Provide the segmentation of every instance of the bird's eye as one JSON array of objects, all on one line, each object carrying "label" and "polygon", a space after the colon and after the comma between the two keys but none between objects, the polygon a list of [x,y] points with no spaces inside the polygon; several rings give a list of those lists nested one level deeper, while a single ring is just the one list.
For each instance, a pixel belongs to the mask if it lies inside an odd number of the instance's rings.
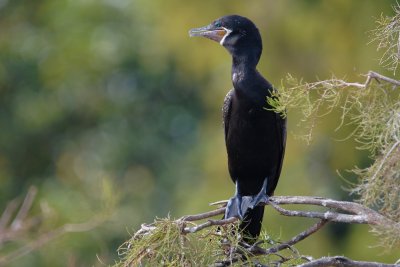
[{"label": "bird's eye", "polygon": [[216,27],[221,27],[222,26],[220,22],[215,22],[214,25]]}]

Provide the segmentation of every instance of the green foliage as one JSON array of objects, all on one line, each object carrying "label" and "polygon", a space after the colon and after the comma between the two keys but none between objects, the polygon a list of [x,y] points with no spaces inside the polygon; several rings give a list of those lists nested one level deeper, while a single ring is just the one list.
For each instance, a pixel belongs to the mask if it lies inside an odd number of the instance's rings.
[{"label": "green foliage", "polygon": [[[144,27],[151,27],[139,16],[145,7],[137,8],[136,1],[24,1],[0,1],[0,129],[0,211],[4,210],[7,201],[24,194],[27,187],[33,184],[37,186],[39,192],[34,209],[34,214],[44,214],[43,222],[31,237],[35,237],[66,224],[82,223],[106,212],[108,221],[100,228],[92,229],[90,233],[70,234],[51,247],[33,254],[34,262],[28,266],[62,266],[68,261],[85,266],[100,264],[95,255],[107,262],[116,257],[115,249],[125,238],[126,225],[134,225],[149,216],[146,210],[165,214],[174,201],[173,197],[165,198],[166,192],[174,196],[173,184],[186,177],[178,172],[191,173],[196,166],[185,164],[183,158],[196,138],[196,132],[202,111],[198,87],[182,78],[181,70],[176,67],[177,59],[171,56],[162,61],[163,71],[147,66],[153,60],[143,54],[140,47],[146,45],[149,53],[156,49],[147,43],[149,34]],[[182,163],[181,168],[172,168],[178,161]],[[8,253],[1,249],[0,257]],[[25,265],[15,260],[15,266]]]},{"label": "green foliage", "polygon": [[159,219],[149,226],[153,230],[143,234],[137,234],[128,241],[119,249],[119,253],[122,258],[121,262],[114,266],[138,266],[142,265],[147,266],[209,266],[216,258],[216,251],[218,251],[218,242],[215,235],[210,233],[206,237],[202,235],[197,235],[189,236],[181,234],[182,225],[178,224],[169,218]]},{"label": "green foliage", "polygon": [[[280,263],[284,263],[280,266],[292,266],[305,261],[295,249],[290,247],[282,252],[256,256],[251,254],[240,240],[241,238],[239,234],[231,234],[238,231],[238,223],[235,223],[222,226],[212,226],[197,232],[182,234],[183,227],[196,225],[195,224],[178,220],[172,220],[168,216],[167,218],[157,219],[151,225],[142,225],[142,229],[135,233],[132,238],[124,243],[119,249],[120,261],[113,266],[116,267],[139,266],[218,266],[224,262],[228,262],[233,259],[231,266],[240,266],[257,263],[261,264],[274,265]],[[271,239],[272,238],[263,231],[258,242],[264,248],[271,247],[279,243]]]}]

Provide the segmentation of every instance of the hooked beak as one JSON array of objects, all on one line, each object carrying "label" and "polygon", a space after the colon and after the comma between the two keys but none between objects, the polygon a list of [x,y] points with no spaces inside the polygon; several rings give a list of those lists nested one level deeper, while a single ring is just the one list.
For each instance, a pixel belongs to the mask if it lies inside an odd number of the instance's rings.
[{"label": "hooked beak", "polygon": [[198,28],[191,29],[189,32],[189,36],[192,37],[198,36],[202,36],[220,43],[221,41],[228,32],[226,28],[220,27],[216,27],[211,24],[210,25]]}]

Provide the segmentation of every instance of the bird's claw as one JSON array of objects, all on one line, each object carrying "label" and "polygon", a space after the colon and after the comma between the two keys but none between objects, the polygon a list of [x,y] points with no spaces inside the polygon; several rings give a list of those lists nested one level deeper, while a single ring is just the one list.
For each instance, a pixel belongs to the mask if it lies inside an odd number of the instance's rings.
[{"label": "bird's claw", "polygon": [[266,178],[265,177],[262,188],[261,189],[258,194],[253,197],[250,203],[249,207],[253,209],[253,208],[261,203],[263,204],[267,204],[269,200],[268,194],[267,196],[266,194],[268,182],[268,179]]},{"label": "bird's claw", "polygon": [[239,187],[237,182],[236,185],[236,192],[234,196],[228,201],[225,213],[225,219],[233,217],[239,218],[241,220],[243,220],[246,214],[249,209],[253,209],[261,203],[264,204],[268,203],[269,198],[266,194],[267,183],[268,179],[265,178],[263,185],[261,189],[257,195],[247,196],[242,196],[239,192]]},{"label": "bird's claw", "polygon": [[244,216],[244,215],[241,208],[242,206],[242,196],[241,196],[237,194],[229,200],[226,207],[225,214],[225,219],[227,219],[233,217],[240,218],[238,219],[243,220]]},{"label": "bird's claw", "polygon": [[261,195],[258,195],[252,199],[251,204],[250,202],[249,208],[253,209],[256,206],[260,204],[267,204],[269,200],[268,196],[265,194]]}]

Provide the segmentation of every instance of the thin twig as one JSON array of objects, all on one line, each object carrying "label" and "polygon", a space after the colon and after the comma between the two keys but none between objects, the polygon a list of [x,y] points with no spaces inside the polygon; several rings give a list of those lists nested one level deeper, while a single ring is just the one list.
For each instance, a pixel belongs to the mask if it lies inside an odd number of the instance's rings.
[{"label": "thin twig", "polygon": [[378,168],[370,179],[371,181],[375,179],[378,175],[383,166],[387,159],[393,151],[400,143],[400,141],[397,141],[389,150],[384,156],[385,157],[381,160],[381,164],[378,167]]},{"label": "thin twig", "polygon": [[179,220],[184,221],[195,221],[204,219],[216,216],[217,215],[224,214],[225,210],[225,207],[224,207],[211,211],[199,214],[193,215],[184,216],[179,219]]},{"label": "thin twig", "polygon": [[0,232],[1,234],[2,230],[6,228],[9,224],[11,220],[13,215],[17,209],[19,204],[18,200],[16,198],[8,203],[0,219]]},{"label": "thin twig", "polygon": [[209,220],[206,222],[193,227],[185,227],[182,232],[185,233],[193,233],[201,230],[214,225],[223,225],[230,224],[234,222],[238,221],[238,219],[234,217],[231,217],[231,218],[219,220]]},{"label": "thin twig", "polygon": [[30,209],[31,209],[34,199],[36,196],[37,192],[37,188],[33,186],[32,185],[29,189],[27,194],[16,216],[11,225],[11,229],[14,230],[20,229],[23,223],[23,222],[26,218]]},{"label": "thin twig", "polygon": [[[367,77],[364,83],[352,82],[348,82],[340,79],[334,78],[326,80],[314,82],[312,83],[307,83],[305,84],[308,90],[319,89],[321,86],[326,87],[336,87],[345,88],[354,87],[359,89],[363,89],[368,87],[372,80],[373,79],[379,81],[377,82],[382,81],[393,84],[395,86],[400,86],[400,81],[388,77],[373,71],[369,71],[368,73],[363,76]],[[302,83],[301,85],[293,87],[292,88],[292,89],[296,89],[304,86]]]},{"label": "thin twig", "polygon": [[278,245],[278,246],[267,249],[262,253],[266,255],[274,253],[290,247],[303,240],[319,230],[320,229],[328,222],[330,222],[327,220],[320,220],[309,228],[302,232],[297,235],[288,241]]},{"label": "thin twig", "polygon": [[367,75],[368,77],[378,79],[392,84],[398,86],[400,86],[400,81],[396,80],[380,74],[376,72],[372,71],[369,71]]}]

